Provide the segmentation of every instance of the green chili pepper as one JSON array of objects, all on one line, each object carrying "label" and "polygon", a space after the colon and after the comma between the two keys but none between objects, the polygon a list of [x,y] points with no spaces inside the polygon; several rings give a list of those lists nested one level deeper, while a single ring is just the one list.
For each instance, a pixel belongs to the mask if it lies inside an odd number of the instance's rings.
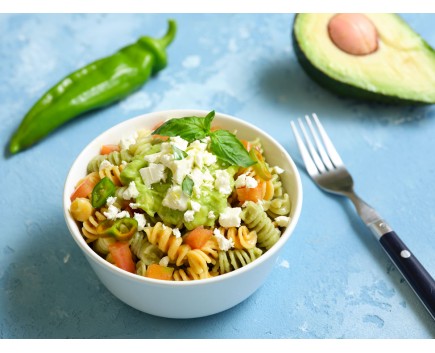
[{"label": "green chili pepper", "polygon": [[138,224],[135,218],[122,218],[116,221],[110,220],[106,220],[100,223],[97,228],[97,233],[101,236],[107,236],[107,235],[115,237],[119,241],[126,241],[130,240],[137,230]]},{"label": "green chili pepper", "polygon": [[96,61],[72,73],[56,84],[39,99],[26,115],[11,139],[8,150],[13,154],[31,146],[36,143],[62,124],[90,110],[108,105],[125,97],[142,86],[149,78],[167,65],[167,57],[165,49],[174,39],[176,32],[176,22],[169,19],[167,32],[161,39],[156,39],[146,36],[142,37],[134,44],[127,46],[110,56]]},{"label": "green chili pepper", "polygon": [[249,151],[249,156],[257,163],[253,165],[253,167],[258,176],[265,181],[272,179],[272,175],[267,165],[266,164],[262,155],[257,149],[253,148]]},{"label": "green chili pepper", "polygon": [[105,177],[99,181],[95,186],[93,189],[92,194],[91,202],[93,207],[95,208],[99,208],[103,206],[106,202],[108,197],[113,196],[116,190],[116,186],[115,185],[108,177]]}]

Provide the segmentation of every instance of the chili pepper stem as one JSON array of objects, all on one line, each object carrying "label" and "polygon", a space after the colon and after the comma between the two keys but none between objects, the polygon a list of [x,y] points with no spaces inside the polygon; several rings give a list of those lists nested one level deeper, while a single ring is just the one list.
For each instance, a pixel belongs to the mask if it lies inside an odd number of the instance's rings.
[{"label": "chili pepper stem", "polygon": [[168,29],[166,33],[162,38],[158,39],[158,40],[163,47],[167,47],[173,40],[175,38],[177,27],[176,28],[176,23],[173,19],[169,19],[171,20],[168,20]]}]

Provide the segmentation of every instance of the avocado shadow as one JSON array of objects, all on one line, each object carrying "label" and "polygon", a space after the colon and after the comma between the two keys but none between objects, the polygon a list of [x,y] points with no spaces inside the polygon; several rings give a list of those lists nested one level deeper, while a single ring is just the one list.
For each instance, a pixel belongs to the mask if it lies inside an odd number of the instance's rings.
[{"label": "avocado shadow", "polygon": [[386,125],[408,124],[431,117],[435,118],[435,110],[432,105],[413,105],[381,103],[342,97],[322,87],[308,76],[298,62],[294,54],[288,55],[287,52],[285,56],[278,57],[275,61],[259,70],[258,77],[258,86],[266,99],[275,103],[276,107],[292,113],[296,113],[295,118],[315,111],[319,116],[326,115],[337,120],[350,118],[362,120],[375,119]]}]

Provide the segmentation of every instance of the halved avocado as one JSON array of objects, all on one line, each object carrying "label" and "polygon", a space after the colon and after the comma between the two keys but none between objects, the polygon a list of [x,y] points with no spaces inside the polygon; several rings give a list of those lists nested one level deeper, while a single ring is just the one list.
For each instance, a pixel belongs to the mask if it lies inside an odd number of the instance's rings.
[{"label": "halved avocado", "polygon": [[377,49],[373,52],[366,55],[356,55],[350,54],[339,48],[329,36],[328,25],[335,14],[298,14],[295,18],[292,32],[293,46],[299,62],[309,76],[322,86],[340,95],[361,99],[398,103],[429,104],[435,103],[435,51],[396,14],[364,14],[375,27],[378,37]]}]

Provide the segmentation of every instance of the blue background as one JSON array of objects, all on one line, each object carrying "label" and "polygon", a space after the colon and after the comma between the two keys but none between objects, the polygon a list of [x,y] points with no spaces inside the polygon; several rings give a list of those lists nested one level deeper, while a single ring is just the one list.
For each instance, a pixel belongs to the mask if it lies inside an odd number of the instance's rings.
[{"label": "blue background", "polygon": [[[168,49],[169,65],[139,91],[123,101],[68,123],[33,148],[10,158],[0,157],[1,194],[0,201],[1,228],[0,247],[0,338],[366,338],[435,338],[435,325],[414,294],[357,216],[349,202],[323,193],[301,172],[305,201],[300,220],[292,237],[283,250],[270,277],[256,293],[239,305],[220,314],[193,320],[172,320],[150,316],[129,307],[112,296],[98,280],[69,234],[63,218],[62,201],[63,184],[70,166],[80,151],[95,137],[108,128],[131,117],[153,111],[181,108],[214,110],[233,115],[255,124],[276,138],[302,167],[290,128],[290,121],[307,113],[317,112],[356,181],[356,190],[385,217],[433,276],[435,272],[435,110],[433,106],[419,108],[370,104],[334,96],[313,83],[301,69],[291,48],[290,37],[293,14],[264,15],[177,14],[93,15],[65,14],[61,15],[0,15],[0,140],[3,147],[29,108],[46,90],[68,73],[98,58],[108,55],[142,35],[160,36],[165,30],[167,17],[176,18],[179,28],[176,40]],[[435,47],[434,15],[413,14],[403,16],[431,45]]]}]

